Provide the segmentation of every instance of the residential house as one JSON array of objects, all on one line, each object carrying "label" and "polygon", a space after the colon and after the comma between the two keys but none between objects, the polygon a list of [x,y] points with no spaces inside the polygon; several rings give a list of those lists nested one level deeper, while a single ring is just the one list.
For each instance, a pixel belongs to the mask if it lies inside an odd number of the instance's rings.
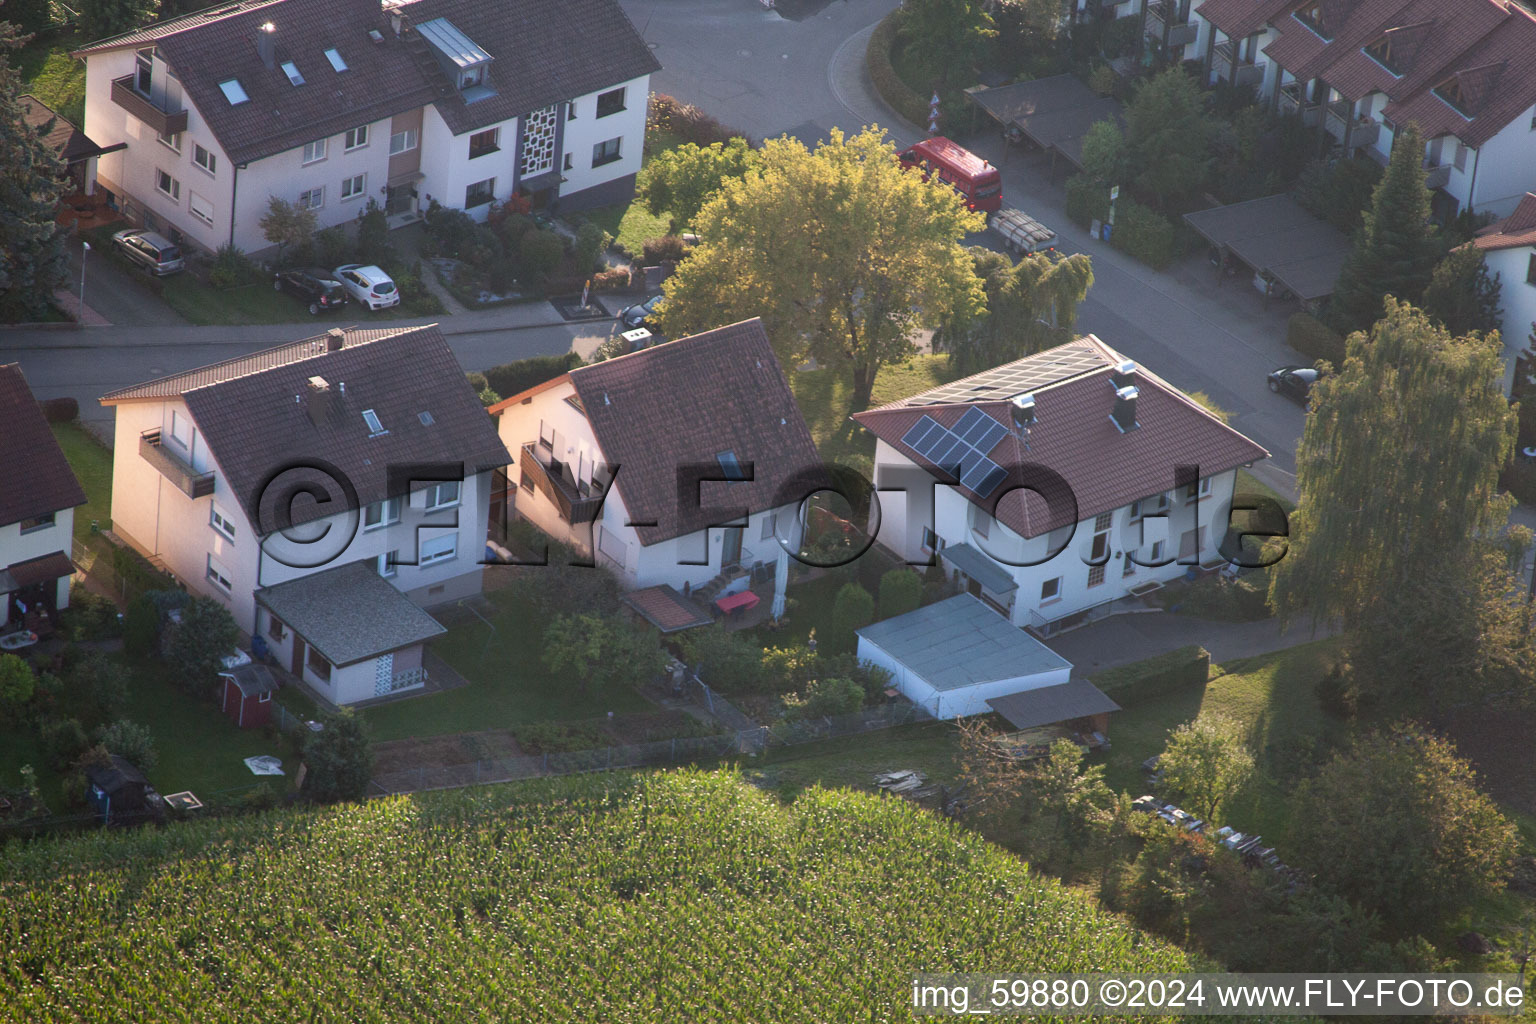
[{"label": "residential house", "polygon": [[1301,116],[1329,145],[1346,154],[1359,152],[1385,164],[1398,126],[1416,122],[1426,139],[1425,165],[1437,215],[1445,219],[1463,210],[1509,214],[1536,179],[1536,13],[1515,0],[1204,0],[1193,11],[1201,27],[1198,43],[1212,79],[1252,85],[1272,109]]},{"label": "residential house", "polygon": [[0,365],[0,437],[5,438],[6,464],[0,484],[0,634],[41,625],[53,611],[67,608],[74,566],[71,561],[74,509],[87,500],[26,381],[18,363]]},{"label": "residential house", "polygon": [[876,436],[875,483],[880,497],[877,542],[911,564],[938,562],[967,590],[1018,625],[1046,633],[1082,620],[1122,598],[1142,594],[1195,568],[1225,564],[1217,549],[1226,534],[1237,471],[1269,454],[1180,391],[1091,335],[853,417]]},{"label": "residential house", "polygon": [[230,243],[250,252],[268,247],[258,222],[275,196],[314,210],[320,227],[350,223],[374,198],[398,225],[415,219],[434,200],[483,220],[491,203],[520,195],[570,211],[629,198],[641,160],[650,74],[660,66],[615,0],[515,0],[494,4],[451,0],[242,0],[89,44],[74,54],[86,62],[86,132],[105,146],[124,147],[100,159],[96,175],[127,217],[208,251]]},{"label": "residential house", "polygon": [[1536,354],[1527,354],[1536,344],[1532,339],[1536,334],[1536,193],[1527,193],[1512,214],[1480,231],[1470,244],[1483,252],[1489,273],[1498,275],[1501,285],[1501,303],[1503,310],[1501,333],[1505,366],[1505,388],[1508,393],[1513,382],[1517,362],[1522,358],[1528,359],[1527,372],[1536,372]]},{"label": "residential house", "polygon": [[518,458],[507,474],[516,511],[543,531],[617,573],[628,589],[665,585],[692,592],[720,578],[726,594],[748,587],[753,570],[766,574],[772,566],[782,596],[790,552],[798,552],[801,533],[800,505],[824,480],[820,459],[759,319],[753,319],[583,367],[491,406],[501,439]]},{"label": "residential house", "polygon": [[479,594],[492,474],[509,460],[492,423],[436,326],[341,330],[115,391],[101,400],[116,411],[112,512],[114,533],[194,591],[225,603],[254,646],[337,704],[424,684],[422,642],[442,631],[420,608]]}]

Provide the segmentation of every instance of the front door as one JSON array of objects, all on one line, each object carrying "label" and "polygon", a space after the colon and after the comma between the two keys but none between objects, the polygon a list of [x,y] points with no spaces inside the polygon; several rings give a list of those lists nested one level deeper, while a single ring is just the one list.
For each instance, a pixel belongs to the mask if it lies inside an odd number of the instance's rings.
[{"label": "front door", "polygon": [[729,527],[725,529],[721,565],[722,569],[739,564],[741,559],[743,527]]},{"label": "front door", "polygon": [[293,675],[302,680],[304,667],[305,653],[305,643],[298,635],[294,633],[292,652],[291,670]]}]

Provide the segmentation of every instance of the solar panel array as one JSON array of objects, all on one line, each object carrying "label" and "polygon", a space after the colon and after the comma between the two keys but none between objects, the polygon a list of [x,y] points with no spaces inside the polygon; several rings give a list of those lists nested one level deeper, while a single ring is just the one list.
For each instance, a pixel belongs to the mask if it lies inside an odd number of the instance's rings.
[{"label": "solar panel array", "polygon": [[955,472],[961,485],[985,500],[1006,477],[1006,472],[987,455],[1008,432],[1005,426],[979,408],[971,408],[965,412],[953,429],[945,427],[926,413],[903,437],[901,443],[937,466]]},{"label": "solar panel array", "polygon": [[1015,395],[1037,390],[1083,373],[1107,369],[1104,357],[1086,343],[1072,343],[1006,364],[914,396],[901,404],[908,405],[928,405],[1009,399]]}]

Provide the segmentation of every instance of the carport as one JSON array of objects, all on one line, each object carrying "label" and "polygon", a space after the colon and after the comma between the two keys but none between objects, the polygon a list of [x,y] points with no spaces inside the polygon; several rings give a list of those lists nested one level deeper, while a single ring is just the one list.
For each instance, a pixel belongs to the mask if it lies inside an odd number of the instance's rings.
[{"label": "carport", "polygon": [[1292,294],[1310,311],[1331,295],[1352,243],[1348,236],[1331,225],[1313,216],[1288,195],[1279,195],[1185,214],[1185,221],[1220,253],[1220,273],[1224,273],[1231,257],[1253,269],[1266,297]]},{"label": "carport", "polygon": [[1082,139],[1092,125],[1107,119],[1124,128],[1122,105],[1113,98],[1100,96],[1070,73],[1031,81],[996,87],[977,86],[964,90],[973,102],[998,122],[1007,136],[1016,134],[1051,155],[1053,175],[1058,154],[1077,170],[1081,170]]},{"label": "carport", "polygon": [[1121,710],[1120,706],[1086,679],[1073,679],[1063,684],[1023,691],[988,700],[987,704],[1017,729],[1024,730],[1085,719],[1092,731],[1107,734],[1109,713]]}]

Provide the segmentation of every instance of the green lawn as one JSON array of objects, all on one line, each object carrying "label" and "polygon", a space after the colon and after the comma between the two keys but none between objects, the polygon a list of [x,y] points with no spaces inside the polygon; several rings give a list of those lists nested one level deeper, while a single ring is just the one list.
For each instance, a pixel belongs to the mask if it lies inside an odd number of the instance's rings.
[{"label": "green lawn", "polygon": [[90,527],[94,519],[103,530],[110,526],[112,483],[112,453],[77,422],[52,424],[53,432],[74,474],[85,490],[88,502],[74,510],[74,538],[82,542],[88,542],[92,535]]},{"label": "green lawn", "polygon": [[1296,507],[1295,503],[1277,492],[1245,469],[1239,469],[1237,474],[1235,493],[1242,493],[1255,494],[1273,499],[1288,513],[1294,512]]},{"label": "green lawn", "polygon": [[551,676],[540,662],[541,637],[545,616],[532,605],[495,591],[487,595],[499,608],[490,621],[496,629],[478,621],[453,627],[432,643],[432,650],[471,682],[467,687],[370,708],[362,712],[377,741],[505,728],[533,722],[575,720],[654,709],[652,704],[634,690],[617,689],[599,693],[586,691],[579,681]]},{"label": "green lawn", "polygon": [[[874,438],[849,420],[851,382],[846,374],[830,369],[810,371],[793,371],[788,374],[790,384],[813,438],[824,458],[833,461],[849,457],[873,457]],[[878,372],[872,394],[872,407],[898,400],[954,380],[958,376],[951,368],[947,357],[940,355],[917,355],[906,361],[885,366]]]},{"label": "green lawn", "polygon": [[13,59],[23,80],[23,91],[30,93],[78,127],[84,127],[85,64],[69,56],[70,51],[86,41],[75,32],[62,31],[41,34],[20,50]]},{"label": "green lawn", "polygon": [[615,245],[636,262],[640,261],[644,241],[667,235],[671,224],[669,214],[652,215],[643,201],[637,198],[626,204],[618,204],[589,211],[584,217],[615,237]]}]

